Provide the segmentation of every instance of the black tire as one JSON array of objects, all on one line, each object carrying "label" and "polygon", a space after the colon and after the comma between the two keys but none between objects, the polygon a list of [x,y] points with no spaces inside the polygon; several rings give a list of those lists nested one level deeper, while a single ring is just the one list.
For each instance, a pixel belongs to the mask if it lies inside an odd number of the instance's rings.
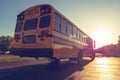
[{"label": "black tire", "polygon": [[78,53],[77,60],[77,64],[79,65],[83,64],[82,63],[83,52],[81,48]]},{"label": "black tire", "polygon": [[93,61],[95,58],[95,51],[94,53],[93,51],[92,56],[90,56],[91,60]]},{"label": "black tire", "polygon": [[48,63],[49,68],[57,68],[59,66],[60,60],[55,58],[53,58],[49,64]]}]

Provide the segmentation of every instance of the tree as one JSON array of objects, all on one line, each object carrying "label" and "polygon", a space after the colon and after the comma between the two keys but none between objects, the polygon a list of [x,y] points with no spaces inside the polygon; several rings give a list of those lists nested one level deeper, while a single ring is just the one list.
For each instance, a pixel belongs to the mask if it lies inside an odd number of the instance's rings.
[{"label": "tree", "polygon": [[118,38],[117,50],[119,53],[120,51],[120,35]]},{"label": "tree", "polygon": [[0,39],[0,51],[5,51],[10,50],[12,46],[13,38],[10,36],[1,36]]}]

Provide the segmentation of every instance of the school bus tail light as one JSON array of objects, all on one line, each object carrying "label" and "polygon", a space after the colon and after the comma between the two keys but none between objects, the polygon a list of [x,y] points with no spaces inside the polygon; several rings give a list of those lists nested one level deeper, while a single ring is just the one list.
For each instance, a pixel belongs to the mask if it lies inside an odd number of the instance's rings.
[{"label": "school bus tail light", "polygon": [[38,37],[48,37],[46,36],[50,33],[49,32],[48,30],[43,30],[39,33]]},{"label": "school bus tail light", "polygon": [[23,21],[24,20],[24,16],[25,12],[21,12],[18,16],[17,14],[17,20],[19,21]]},{"label": "school bus tail light", "polygon": [[44,35],[48,35],[49,31],[48,30],[44,30],[40,32]]}]

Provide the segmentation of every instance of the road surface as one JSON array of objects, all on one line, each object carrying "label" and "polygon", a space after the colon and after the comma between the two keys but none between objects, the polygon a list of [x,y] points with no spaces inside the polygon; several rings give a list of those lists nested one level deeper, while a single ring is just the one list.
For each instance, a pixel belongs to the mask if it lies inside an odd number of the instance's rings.
[{"label": "road surface", "polygon": [[114,57],[95,57],[97,58],[93,61],[90,61],[90,60],[86,58],[84,59],[82,64],[81,66],[77,65],[73,62],[70,62],[66,60],[67,61],[61,61],[60,65],[59,65],[56,67],[47,66],[49,65],[47,63],[41,64],[30,65],[26,65],[14,68],[5,69],[1,69],[0,72],[0,80],[120,80],[120,58]]}]

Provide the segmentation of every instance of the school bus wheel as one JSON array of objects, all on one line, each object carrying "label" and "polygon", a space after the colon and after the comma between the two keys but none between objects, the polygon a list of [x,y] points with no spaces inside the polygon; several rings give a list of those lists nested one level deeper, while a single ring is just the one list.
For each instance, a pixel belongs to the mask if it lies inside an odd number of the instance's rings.
[{"label": "school bus wheel", "polygon": [[77,64],[79,65],[83,64],[82,63],[83,52],[81,48],[78,53],[77,60]]},{"label": "school bus wheel", "polygon": [[93,53],[90,57],[92,61],[95,59],[95,53]]},{"label": "school bus wheel", "polygon": [[54,58],[52,58],[50,63],[48,64],[51,66],[58,66],[60,62],[60,59]]}]

